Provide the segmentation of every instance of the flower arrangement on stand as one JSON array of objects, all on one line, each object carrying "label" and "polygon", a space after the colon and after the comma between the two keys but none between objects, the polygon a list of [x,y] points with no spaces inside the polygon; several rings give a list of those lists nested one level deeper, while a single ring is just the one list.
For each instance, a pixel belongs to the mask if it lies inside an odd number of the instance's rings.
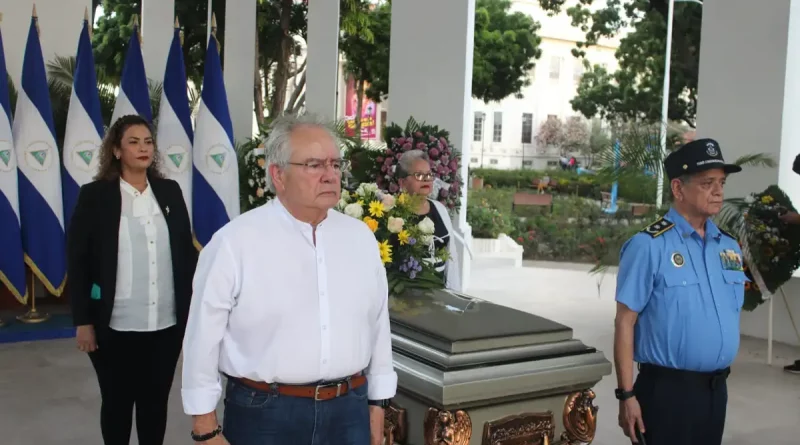
[{"label": "flower arrangement on stand", "polygon": [[246,188],[245,194],[247,202],[242,204],[245,209],[250,209],[261,206],[273,197],[266,184],[265,156],[264,149],[259,147],[252,150],[244,154],[244,171],[239,172],[244,178],[244,183],[240,185]]},{"label": "flower arrangement on stand", "polygon": [[779,217],[785,213],[795,211],[790,199],[779,187],[772,185],[763,192],[753,194],[752,198],[742,214],[742,222],[740,233],[744,232],[742,249],[745,254],[745,274],[752,281],[745,286],[745,310],[752,310],[764,301],[759,280],[771,295],[776,293],[782,285],[788,281],[800,265],[800,227],[782,222]]},{"label": "flower arrangement on stand", "polygon": [[435,194],[429,197],[443,203],[452,215],[460,206],[463,183],[460,172],[461,162],[461,153],[449,142],[449,132],[438,127],[417,122],[411,117],[404,128],[394,123],[388,126],[385,131],[385,140],[387,148],[383,150],[372,150],[365,152],[354,152],[353,167],[358,169],[353,175],[362,178],[376,178],[375,182],[379,189],[394,194],[400,191],[395,170],[399,159],[403,153],[415,149],[423,151],[429,156],[432,172],[437,176],[433,188]]},{"label": "flower arrangement on stand", "polygon": [[433,245],[434,224],[427,216],[417,223],[414,211],[422,198],[402,193],[395,195],[382,192],[376,183],[361,183],[353,193],[342,190],[342,197],[337,207],[338,211],[364,222],[375,235],[380,257],[386,268],[390,295],[397,295],[408,289],[440,289],[445,287],[444,279],[436,273],[431,261],[432,257],[447,260],[446,248],[434,252]]}]

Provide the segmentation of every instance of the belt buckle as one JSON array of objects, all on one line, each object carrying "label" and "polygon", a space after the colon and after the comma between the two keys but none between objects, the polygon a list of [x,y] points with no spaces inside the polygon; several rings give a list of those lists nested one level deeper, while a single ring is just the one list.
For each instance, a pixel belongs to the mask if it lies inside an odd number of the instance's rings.
[{"label": "belt buckle", "polygon": [[337,398],[342,395],[342,390],[343,382],[340,382],[335,384],[317,385],[315,389],[314,400],[317,401],[322,401],[324,400],[319,398],[320,390],[323,389],[336,387],[336,394],[334,398]]}]

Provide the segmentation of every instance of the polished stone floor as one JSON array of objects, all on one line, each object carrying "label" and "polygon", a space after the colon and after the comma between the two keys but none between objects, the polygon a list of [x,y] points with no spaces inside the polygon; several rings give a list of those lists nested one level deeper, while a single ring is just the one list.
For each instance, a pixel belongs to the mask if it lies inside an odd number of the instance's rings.
[{"label": "polished stone floor", "polygon": [[[0,345],[0,445],[101,445],[98,420],[99,391],[88,359],[74,349],[72,339]],[[482,261],[474,264],[470,294],[540,315],[573,327],[575,336],[611,356],[614,309],[613,295],[614,277],[609,275],[598,285],[596,277],[589,276],[583,266],[528,263],[526,267],[515,269],[502,264]],[[770,367],[765,364],[766,344],[761,341],[745,338],[729,381],[729,404],[725,443],[732,445],[797,445],[800,441],[800,376],[785,374],[780,368],[791,359],[800,358],[800,349],[776,344],[774,365]],[[600,410],[595,445],[615,445],[627,443],[616,425],[617,403],[613,397],[615,379],[612,374],[595,387]],[[182,414],[179,396],[180,381],[176,378],[171,401],[167,445],[188,444],[189,419]]]}]

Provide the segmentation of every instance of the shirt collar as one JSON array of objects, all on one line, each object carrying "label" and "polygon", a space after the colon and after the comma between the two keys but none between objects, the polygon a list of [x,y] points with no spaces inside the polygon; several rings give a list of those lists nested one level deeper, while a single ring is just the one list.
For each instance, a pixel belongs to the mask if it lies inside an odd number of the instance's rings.
[{"label": "shirt collar", "polygon": [[[281,214],[295,226],[304,230],[311,230],[313,229],[312,225],[306,222],[299,220],[293,216],[283,204],[277,196],[271,200],[271,205],[273,205],[279,212]],[[328,215],[326,215],[326,218],[317,225],[317,229],[321,228],[325,223],[328,219]],[[327,211],[330,212],[331,210]]]},{"label": "shirt collar", "polygon": [[[683,238],[687,238],[696,232],[689,222],[673,208],[671,208],[665,216],[666,219],[675,224],[676,228]],[[705,225],[706,239],[712,238],[719,241],[721,237],[721,232],[711,219],[706,219]]]},{"label": "shirt collar", "polygon": [[149,178],[146,178],[146,182],[147,186],[143,192],[140,192],[133,186],[120,177],[119,181],[120,183],[120,189],[126,192],[135,197],[142,195],[150,195],[151,191],[150,183],[149,182]]}]

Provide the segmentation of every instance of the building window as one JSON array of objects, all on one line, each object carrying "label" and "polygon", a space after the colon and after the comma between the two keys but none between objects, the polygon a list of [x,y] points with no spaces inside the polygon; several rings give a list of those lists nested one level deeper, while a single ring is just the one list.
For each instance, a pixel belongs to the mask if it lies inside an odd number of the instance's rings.
[{"label": "building window", "polygon": [[561,66],[562,58],[558,56],[552,56],[550,64],[550,72],[549,77],[552,79],[560,79],[560,70]]},{"label": "building window", "polygon": [[557,167],[559,163],[557,162],[559,161],[552,160],[548,160],[547,163],[547,167]]},{"label": "building window", "polygon": [[493,142],[498,143],[502,141],[502,128],[503,124],[502,119],[503,115],[502,112],[494,112],[493,127]]},{"label": "building window", "polygon": [[533,165],[533,161],[531,160],[526,160],[522,162],[522,166],[525,167],[531,167]]},{"label": "building window", "polygon": [[496,165],[498,164],[498,160],[496,159],[490,159],[489,162],[490,165]]},{"label": "building window", "polygon": [[485,113],[481,112],[474,112],[474,118],[473,141],[477,142],[482,141],[483,136],[482,133],[483,129],[483,125]]},{"label": "building window", "polygon": [[474,157],[472,158],[470,158],[470,162],[473,163],[478,163],[479,161],[479,159]]},{"label": "building window", "polygon": [[547,119],[550,120],[554,120],[558,119],[558,116],[556,115],[551,114],[547,116]]},{"label": "building window", "polygon": [[529,113],[522,113],[522,129],[521,142],[524,144],[528,144],[532,143],[533,119],[533,114]]},{"label": "building window", "polygon": [[584,67],[583,63],[578,59],[575,60],[574,71],[573,76],[575,81],[580,81],[584,73],[585,68]]}]

